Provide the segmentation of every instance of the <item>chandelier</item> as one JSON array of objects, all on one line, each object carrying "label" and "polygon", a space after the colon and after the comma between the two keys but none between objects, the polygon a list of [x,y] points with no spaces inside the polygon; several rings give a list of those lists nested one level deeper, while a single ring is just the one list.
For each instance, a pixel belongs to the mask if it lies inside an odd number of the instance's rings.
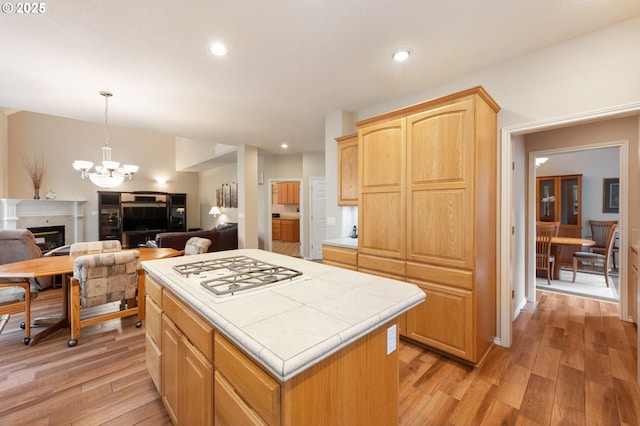
[{"label": "chandelier", "polygon": [[113,96],[111,92],[99,91],[100,95],[104,96],[105,100],[105,144],[101,147],[102,151],[102,160],[101,165],[95,165],[95,171],[91,171],[94,165],[92,161],[77,160],[73,162],[73,168],[81,173],[83,179],[87,177],[97,186],[105,188],[111,188],[120,185],[126,179],[131,180],[139,168],[137,165],[128,165],[126,164],[121,167],[119,162],[112,161],[111,156],[112,149],[109,145],[108,124],[108,101],[109,97]]}]

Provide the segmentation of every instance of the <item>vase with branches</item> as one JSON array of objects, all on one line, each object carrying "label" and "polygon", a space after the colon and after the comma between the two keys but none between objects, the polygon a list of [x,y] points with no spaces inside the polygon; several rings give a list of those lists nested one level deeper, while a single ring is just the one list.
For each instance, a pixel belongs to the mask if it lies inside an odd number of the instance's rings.
[{"label": "vase with branches", "polygon": [[40,154],[32,158],[27,158],[23,156],[22,159],[26,169],[32,181],[34,188],[34,199],[40,199],[39,192],[46,170],[46,163],[44,155]]}]

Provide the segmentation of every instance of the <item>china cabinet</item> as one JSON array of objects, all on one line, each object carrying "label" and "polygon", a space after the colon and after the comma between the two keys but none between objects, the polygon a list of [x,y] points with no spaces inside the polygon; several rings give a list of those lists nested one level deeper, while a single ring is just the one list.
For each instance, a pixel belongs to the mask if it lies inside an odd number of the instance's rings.
[{"label": "china cabinet", "polygon": [[[560,222],[559,236],[581,238],[582,234],[581,202],[582,198],[582,175],[569,175],[537,177],[536,201],[536,220],[544,222]],[[560,252],[560,265],[572,265],[573,252],[580,251],[581,246],[563,246]]]}]

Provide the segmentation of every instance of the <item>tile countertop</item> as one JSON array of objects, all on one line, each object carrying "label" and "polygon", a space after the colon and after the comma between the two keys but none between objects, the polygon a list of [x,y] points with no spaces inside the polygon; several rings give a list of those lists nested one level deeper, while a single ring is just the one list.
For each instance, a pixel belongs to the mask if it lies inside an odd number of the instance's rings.
[{"label": "tile countertop", "polygon": [[358,248],[358,238],[344,237],[343,238],[339,238],[326,240],[322,241],[322,244],[347,248],[356,249]]},{"label": "tile countertop", "polygon": [[[415,285],[255,249],[242,249],[142,262],[144,270],[212,323],[215,328],[231,340],[283,382],[289,379],[423,301],[426,295]],[[213,293],[199,285],[189,283],[172,270],[171,266],[206,259],[228,257],[242,255],[301,271],[305,279],[232,296],[224,301],[216,301]]]}]

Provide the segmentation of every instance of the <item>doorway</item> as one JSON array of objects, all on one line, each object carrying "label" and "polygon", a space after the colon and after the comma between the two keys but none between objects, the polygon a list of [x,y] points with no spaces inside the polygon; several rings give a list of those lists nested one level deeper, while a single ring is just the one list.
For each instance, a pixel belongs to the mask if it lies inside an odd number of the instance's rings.
[{"label": "doorway", "polygon": [[[545,132],[543,137],[526,137],[527,150],[530,157],[529,164],[535,164],[528,172],[532,175],[528,181],[534,183],[533,187],[529,186],[528,192],[535,195],[534,203],[527,206],[528,217],[533,221],[530,225],[535,227],[536,220],[559,221],[562,227],[559,237],[582,238],[588,240],[592,239],[589,221],[620,221],[619,212],[606,211],[603,207],[603,180],[620,176],[621,165],[620,146],[616,143],[602,143],[600,147],[592,145],[584,147],[547,149],[543,151],[535,150],[541,139],[553,139],[555,135],[554,131]],[[559,276],[549,282],[544,278],[534,276],[534,288],[587,297],[619,303],[620,287],[619,271],[623,270],[618,253],[614,254],[611,264],[613,268],[609,274],[609,281],[605,283],[604,270],[599,267],[588,268],[580,263],[574,282],[573,277],[573,251],[590,251],[587,247],[577,246],[561,246],[555,261],[559,266]],[[529,243],[528,261],[534,263],[535,248]],[[547,218],[542,218],[543,211],[547,213]],[[542,194],[543,185],[548,194]],[[560,194],[561,186],[566,187]],[[620,200],[626,204],[627,200]]]},{"label": "doorway", "polygon": [[[507,347],[511,346],[511,334],[512,322],[528,299],[535,304],[535,287],[532,283],[535,271],[531,266],[525,266],[526,252],[526,240],[533,241],[535,230],[521,205],[534,203],[535,194],[527,194],[526,176],[522,185],[517,179],[526,165],[524,150],[525,135],[539,131],[629,117],[635,120],[635,134],[637,134],[637,122],[640,103],[637,103],[558,119],[505,127],[501,128],[500,175],[500,236],[499,253],[500,263],[499,278],[500,286],[499,291],[498,334],[496,342]],[[620,256],[623,263],[628,264],[626,257],[629,245],[628,208],[626,204],[620,207],[621,229],[627,229],[620,234]],[[621,162],[620,185],[628,192],[629,142],[621,146]],[[627,320],[628,314],[626,276],[623,270],[621,276],[620,306],[621,318]],[[517,300],[512,297],[521,287],[526,296]],[[628,200],[630,195],[623,192],[622,197]],[[535,167],[535,164],[528,163],[528,168]],[[525,285],[526,277],[531,277]],[[528,188],[533,184],[529,181]]]},{"label": "doorway", "polygon": [[302,185],[302,180],[293,178],[290,179],[285,178],[281,179],[270,179],[268,195],[269,214],[271,218],[268,235],[269,251],[293,257],[302,257],[303,228],[302,211],[303,190]]}]

